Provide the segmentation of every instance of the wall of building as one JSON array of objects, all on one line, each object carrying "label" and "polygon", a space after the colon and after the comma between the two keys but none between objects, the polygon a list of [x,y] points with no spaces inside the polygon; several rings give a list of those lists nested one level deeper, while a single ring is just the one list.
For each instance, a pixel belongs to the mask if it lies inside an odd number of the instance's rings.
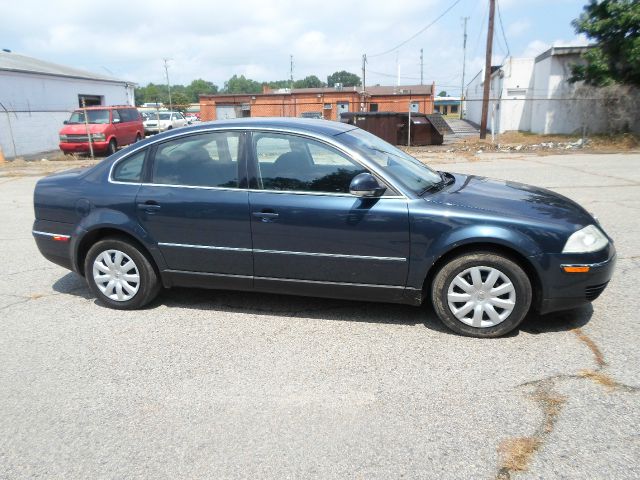
[{"label": "wall of building", "polygon": [[28,155],[58,149],[58,132],[62,127],[63,121],[69,118],[70,112],[79,106],[78,95],[82,94],[103,96],[105,105],[134,104],[133,86],[107,82],[14,72],[0,71],[0,101],[8,113],[0,107],[0,145],[6,157]]},{"label": "wall of building", "polygon": [[510,57],[499,71],[494,76],[499,78],[498,86],[493,96],[496,100],[496,132],[501,133],[508,131],[528,131],[530,127],[530,109],[531,103],[526,101],[530,94],[532,86],[532,78],[534,63],[534,58],[516,58]]},{"label": "wall of building", "polygon": [[596,97],[581,98],[575,93],[579,84],[572,84],[567,81],[571,74],[571,65],[579,61],[579,57],[575,55],[554,55],[545,58],[536,63],[534,74],[534,93],[531,117],[531,132],[545,134],[571,134],[580,133],[584,128],[592,134],[607,131],[606,117],[604,110],[604,102]]},{"label": "wall of building", "polygon": [[249,105],[250,117],[270,117],[275,116],[300,117],[304,113],[319,113],[327,120],[338,120],[338,103],[348,102],[348,112],[371,111],[371,104],[377,104],[377,111],[408,112],[411,103],[417,103],[419,113],[433,113],[433,97],[429,95],[379,95],[368,97],[363,103],[361,93],[354,91],[337,91],[335,92],[313,93],[297,92],[293,94],[273,94],[253,95],[201,96],[200,100],[201,108],[201,119],[205,121],[216,120],[216,106],[221,105]]},{"label": "wall of building", "polygon": [[482,101],[484,80],[484,70],[482,70],[474,77],[471,80],[467,85],[465,90],[463,106],[463,118],[478,125],[480,124],[481,118]]}]

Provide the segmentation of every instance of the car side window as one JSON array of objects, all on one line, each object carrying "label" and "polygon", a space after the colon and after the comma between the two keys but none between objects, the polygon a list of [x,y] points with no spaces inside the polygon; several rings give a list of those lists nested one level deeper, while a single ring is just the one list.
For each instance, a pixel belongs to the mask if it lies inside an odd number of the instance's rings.
[{"label": "car side window", "polygon": [[138,120],[138,114],[136,110],[134,109],[119,109],[118,111],[120,118],[122,122],[130,122]]},{"label": "car side window", "polygon": [[321,142],[308,138],[283,134],[259,133],[254,135],[254,151],[256,155],[262,188],[266,190],[274,190],[337,193],[348,193],[351,181],[356,175],[368,171],[337,150]]},{"label": "car side window", "polygon": [[143,167],[146,150],[143,150],[117,163],[114,169],[112,177],[114,181],[124,182],[141,183]]},{"label": "car side window", "polygon": [[240,145],[240,133],[232,132],[212,132],[208,133],[188,136],[166,142],[158,146],[154,157],[152,179],[153,183],[168,185],[238,188],[238,161]]},{"label": "car side window", "polygon": [[117,110],[112,110],[112,121],[115,122],[117,120],[121,120],[121,118]]}]

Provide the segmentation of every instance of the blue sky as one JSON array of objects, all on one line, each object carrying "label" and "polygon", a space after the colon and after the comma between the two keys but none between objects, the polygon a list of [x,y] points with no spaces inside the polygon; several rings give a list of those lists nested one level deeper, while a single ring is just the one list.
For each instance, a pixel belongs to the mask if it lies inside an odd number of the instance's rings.
[{"label": "blue sky", "polygon": [[[193,1],[157,0],[151,2],[110,0],[109,8],[82,0],[62,0],[57,2],[28,0],[18,3],[8,0],[0,0],[0,47],[45,60],[116,76],[142,84],[164,82],[163,58],[169,58],[171,83],[188,83],[195,78],[204,78],[221,86],[232,74],[241,74],[262,81],[289,78],[289,55],[294,55],[294,79],[314,74],[325,80],[327,75],[337,70],[347,70],[361,75],[361,54],[369,54],[367,84],[395,84],[399,65],[401,84],[417,84],[420,79],[419,49],[424,48],[424,81],[452,94],[460,91],[462,56],[462,16],[468,16],[467,80],[476,74],[484,65],[488,0],[462,0],[436,24],[395,52],[380,56],[374,56],[399,44],[427,25],[453,4],[455,0],[326,0],[322,1],[288,0]],[[498,0],[507,42],[513,56],[535,56],[552,45],[584,44],[586,40],[576,37],[570,22],[579,15],[587,0]],[[507,53],[497,17],[494,63],[499,63]]]}]

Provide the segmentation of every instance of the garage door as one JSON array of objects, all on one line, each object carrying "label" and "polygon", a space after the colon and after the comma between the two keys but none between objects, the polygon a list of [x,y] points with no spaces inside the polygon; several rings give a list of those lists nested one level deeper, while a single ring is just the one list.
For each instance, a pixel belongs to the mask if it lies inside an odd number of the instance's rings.
[{"label": "garage door", "polygon": [[216,117],[218,120],[238,118],[237,117],[236,107],[233,105],[220,105],[216,107]]}]

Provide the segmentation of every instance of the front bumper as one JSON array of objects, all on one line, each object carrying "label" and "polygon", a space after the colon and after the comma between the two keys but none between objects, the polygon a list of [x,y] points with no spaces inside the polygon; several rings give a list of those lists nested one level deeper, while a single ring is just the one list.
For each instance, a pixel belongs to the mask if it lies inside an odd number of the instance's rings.
[{"label": "front bumper", "polygon": [[[59,148],[65,153],[73,153],[78,152],[85,153],[90,152],[89,143],[87,142],[59,142]],[[103,152],[107,150],[109,142],[94,141],[92,143],[94,152]]]},{"label": "front bumper", "polygon": [[[539,257],[543,272],[541,276],[541,296],[538,307],[541,314],[574,308],[593,301],[604,291],[613,275],[616,259],[616,250],[611,242],[606,248],[600,251],[587,254],[544,254]],[[588,272],[580,273],[567,273],[562,268],[567,265],[576,266],[589,266]]]}]

